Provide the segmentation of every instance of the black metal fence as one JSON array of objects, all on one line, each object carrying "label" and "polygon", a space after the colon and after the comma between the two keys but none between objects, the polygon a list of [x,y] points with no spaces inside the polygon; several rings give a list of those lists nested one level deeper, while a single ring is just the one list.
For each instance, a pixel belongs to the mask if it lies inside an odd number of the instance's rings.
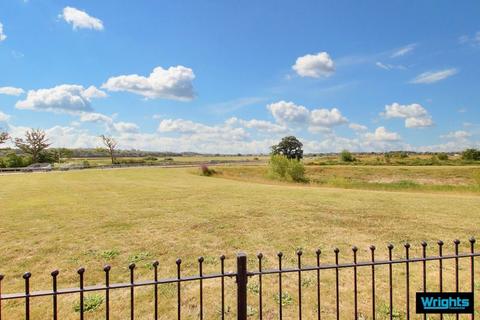
[{"label": "black metal fence", "polygon": [[[204,319],[204,280],[219,279],[220,283],[218,295],[221,310],[219,318],[225,319],[226,315],[225,304],[226,290],[225,279],[235,279],[236,293],[236,319],[243,320],[250,318],[266,319],[264,313],[264,278],[268,276],[277,277],[278,304],[275,319],[284,319],[283,290],[282,280],[288,273],[297,277],[297,319],[305,319],[302,286],[302,276],[306,273],[314,273],[316,294],[315,319],[321,320],[323,316],[321,310],[323,304],[322,293],[325,288],[322,284],[323,271],[334,270],[334,312],[330,315],[340,320],[342,295],[339,289],[340,271],[346,269],[353,271],[353,276],[349,281],[349,290],[353,296],[352,319],[366,318],[365,314],[360,317],[358,295],[359,269],[366,268],[370,271],[369,287],[371,303],[368,318],[376,319],[377,315],[376,309],[377,287],[380,283],[388,285],[388,309],[387,318],[395,319],[394,304],[395,300],[394,289],[393,266],[400,265],[404,267],[404,294],[405,302],[402,306],[405,319],[413,317],[411,278],[411,268],[413,264],[419,264],[422,291],[427,292],[427,266],[436,265],[437,290],[441,293],[444,289],[444,260],[454,260],[454,281],[455,291],[459,292],[459,260],[466,260],[470,267],[465,271],[470,283],[462,283],[462,287],[475,294],[475,258],[480,256],[480,252],[475,252],[475,238],[470,238],[469,243],[469,252],[459,253],[460,240],[453,241],[454,253],[445,255],[443,251],[443,241],[437,241],[437,255],[427,255],[427,242],[421,242],[421,257],[410,257],[410,244],[405,243],[403,247],[404,253],[402,258],[394,259],[392,253],[395,246],[388,244],[388,260],[377,260],[375,256],[375,246],[369,246],[370,257],[369,261],[357,261],[357,247],[352,248],[352,263],[339,263],[339,248],[334,248],[335,262],[330,264],[322,263],[320,249],[315,252],[316,265],[304,265],[302,261],[303,251],[296,251],[296,266],[285,268],[282,251],[278,253],[276,258],[277,268],[263,269],[264,255],[260,252],[256,257],[256,270],[248,270],[247,255],[241,253],[236,255],[236,272],[225,272],[225,256],[220,256],[220,273],[204,274],[203,269],[204,258],[198,258],[198,274],[193,276],[182,276],[182,260],[176,259],[176,277],[172,278],[158,279],[158,261],[153,262],[153,280],[135,281],[135,264],[129,264],[130,281],[126,283],[110,283],[111,266],[107,265],[103,269],[105,277],[103,286],[85,286],[84,276],[85,268],[77,269],[79,286],[74,288],[59,289],[57,285],[59,270],[51,272],[52,290],[31,292],[30,285],[32,275],[28,272],[23,275],[25,291],[21,293],[4,294],[1,289],[4,276],[0,274],[0,319],[9,319],[8,310],[2,309],[2,302],[10,300],[22,301],[24,305],[24,319],[31,319],[31,301],[38,297],[51,297],[51,304],[53,319],[58,319],[58,297],[62,295],[79,295],[79,318],[83,320],[85,316],[84,297],[87,292],[104,292],[105,301],[105,319],[111,319],[110,295],[113,290],[122,289],[129,289],[129,319],[135,319],[135,292],[138,287],[153,287],[153,309],[150,316],[159,320],[159,287],[168,284],[176,284],[176,319],[182,319],[182,283],[198,282],[198,319]],[[258,305],[258,313],[252,316],[248,314],[247,295],[247,282],[253,278],[258,281],[258,300],[252,302]],[[382,265],[388,268],[387,279],[379,278],[378,270]],[[475,318],[475,313],[468,316],[471,320]],[[422,319],[428,319],[425,314]],[[457,313],[456,319],[460,319]]]}]

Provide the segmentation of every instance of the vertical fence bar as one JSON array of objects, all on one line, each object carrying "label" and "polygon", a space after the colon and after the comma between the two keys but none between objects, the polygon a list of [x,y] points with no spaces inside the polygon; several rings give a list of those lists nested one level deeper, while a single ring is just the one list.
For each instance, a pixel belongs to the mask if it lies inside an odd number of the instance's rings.
[{"label": "vertical fence bar", "polygon": [[[422,241],[421,243],[422,247],[422,258],[424,259],[422,262],[422,270],[423,288],[423,292],[426,292],[427,290],[426,268],[426,251],[427,243],[426,241]],[[423,317],[424,320],[426,320],[428,315],[424,314]]]},{"label": "vertical fence bar", "polygon": [[248,279],[247,272],[247,257],[245,253],[239,253],[237,256],[237,320],[247,320],[247,283]]},{"label": "vertical fence bar", "polygon": [[154,319],[157,320],[158,320],[158,272],[159,260],[158,262],[157,260],[153,262],[152,265],[154,269],[154,279],[155,283],[154,288]]},{"label": "vertical fence bar", "polygon": [[334,249],[335,257],[335,262],[336,266],[335,270],[336,282],[336,319],[339,320],[340,320],[340,315],[339,296],[339,267],[338,269],[339,261],[339,257],[338,259],[339,253],[339,249],[337,248]]},{"label": "vertical fence bar", "polygon": [[[394,319],[393,318],[393,271],[393,267],[391,263],[390,262],[389,265],[389,316],[390,320]],[[393,244],[390,243],[387,247],[389,251],[389,261],[391,262],[392,260],[392,251],[394,247]]]},{"label": "vertical fence bar", "polygon": [[[443,259],[439,259],[439,291],[442,292],[443,292]],[[443,254],[443,249],[442,251],[443,244],[444,244],[442,240],[440,240],[436,243],[438,244],[439,252],[439,257],[441,258]],[[443,319],[443,314],[440,314],[440,319]]]},{"label": "vertical fence bar", "polygon": [[200,320],[203,320],[203,263],[204,259],[203,257],[199,257],[198,259],[199,267],[199,274],[200,278],[199,281],[200,307],[200,315],[199,313]]},{"label": "vertical fence bar", "polygon": [[257,256],[258,260],[259,280],[259,319],[262,320],[263,318],[263,299],[262,295],[263,295],[262,276],[262,262],[263,254],[261,253],[260,252]]},{"label": "vertical fence bar", "polygon": [[77,272],[79,274],[80,292],[80,320],[84,320],[84,276],[85,268],[82,267],[78,269]]},{"label": "vertical fence bar", "polygon": [[29,280],[31,276],[31,273],[29,272],[25,272],[27,273],[24,273],[23,277],[25,281],[25,319],[28,320],[30,319],[30,299],[29,295],[30,293],[30,289]]},{"label": "vertical fence bar", "polygon": [[109,265],[105,265],[103,269],[105,273],[105,319],[108,320],[110,319],[110,278],[109,273],[111,269],[111,266]]},{"label": "vertical fence bar", "polygon": [[224,267],[225,255],[221,255],[220,257],[221,265],[221,272],[222,276],[221,281],[221,319],[224,320],[225,316],[225,281],[224,277],[225,271]]},{"label": "vertical fence bar", "polygon": [[370,245],[371,257],[372,264],[371,269],[371,279],[372,289],[371,287],[372,293],[372,320],[375,320],[376,318],[376,306],[375,301],[376,303],[375,284],[375,249],[376,249],[374,245]]},{"label": "vertical fence bar", "polygon": [[[454,240],[455,250],[455,288],[456,292],[459,292],[459,260],[458,256],[459,252],[459,248],[460,240],[456,239]],[[456,320],[460,319],[459,318],[459,314],[457,312],[456,316]]]},{"label": "vertical fence bar", "polygon": [[406,271],[406,319],[409,320],[410,318],[410,269],[409,260],[410,258],[409,253],[410,245],[409,243],[405,243],[404,247],[405,247],[406,266],[405,264]]},{"label": "vertical fence bar", "polygon": [[[473,256],[475,252],[474,247],[475,242],[477,241],[473,237],[469,239],[470,245],[470,250],[471,256],[470,261],[471,267],[471,289],[473,297],[474,302],[475,300],[475,285],[474,268],[474,256]],[[473,320],[475,317],[475,312],[471,314],[471,319]]]},{"label": "vertical fence bar", "polygon": [[354,265],[354,311],[354,318],[355,320],[358,319],[358,296],[357,277],[357,253],[358,249],[355,245],[353,248],[352,246]]},{"label": "vertical fence bar", "polygon": [[130,265],[129,263],[130,277],[130,285],[131,283],[130,290],[130,316],[131,320],[134,320],[135,315],[134,302],[135,304],[134,295],[134,271],[136,266],[135,263],[131,263]]},{"label": "vertical fence bar", "polygon": [[55,271],[51,272],[52,280],[52,288],[53,292],[52,299],[53,311],[52,309],[53,315],[53,319],[56,320],[58,319],[58,315],[57,310],[58,312],[57,295],[57,276],[59,275],[59,271],[57,270],[53,270]]},{"label": "vertical fence bar", "polygon": [[4,279],[4,275],[2,274],[0,274],[0,320],[2,319],[2,280]]},{"label": "vertical fence bar", "polygon": [[317,273],[317,319],[320,320],[321,320],[321,299],[320,280],[320,260],[321,250],[317,248],[316,253]]},{"label": "vertical fence bar", "polygon": [[299,305],[298,310],[299,320],[303,319],[302,318],[302,288],[301,265],[301,261],[302,251],[300,250],[297,251],[298,263],[298,287]]},{"label": "vertical fence bar", "polygon": [[279,273],[278,283],[279,289],[279,297],[278,295],[279,302],[278,300],[279,306],[279,318],[280,320],[283,319],[283,307],[282,303],[283,301],[282,296],[283,298],[282,291],[282,258],[283,254],[284,253],[280,252],[277,254],[278,258],[278,267],[280,272]]},{"label": "vertical fence bar", "polygon": [[177,259],[176,261],[177,269],[177,281],[178,279],[177,286],[177,319],[180,320],[181,318],[181,281],[180,283],[181,275],[181,265],[182,261],[181,259]]}]

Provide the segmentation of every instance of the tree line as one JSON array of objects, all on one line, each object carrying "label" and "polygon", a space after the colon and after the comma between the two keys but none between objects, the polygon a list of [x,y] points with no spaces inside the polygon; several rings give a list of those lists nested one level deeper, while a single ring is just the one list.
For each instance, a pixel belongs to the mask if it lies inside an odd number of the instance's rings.
[{"label": "tree line", "polygon": [[[27,157],[26,159],[17,155],[15,152],[6,155],[6,164],[4,160],[0,165],[0,166],[17,167],[27,166],[34,163],[60,163],[61,159],[73,157],[73,150],[66,148],[49,148],[51,144],[44,130],[37,129],[30,129],[25,132],[25,136],[21,138],[12,138],[7,131],[0,130],[0,146],[11,140],[17,149],[18,148]],[[118,143],[114,138],[104,135],[99,136],[101,137],[103,144],[103,148],[97,148],[97,152],[103,152],[108,154],[111,159],[112,164],[114,164],[116,160],[116,154]]]}]

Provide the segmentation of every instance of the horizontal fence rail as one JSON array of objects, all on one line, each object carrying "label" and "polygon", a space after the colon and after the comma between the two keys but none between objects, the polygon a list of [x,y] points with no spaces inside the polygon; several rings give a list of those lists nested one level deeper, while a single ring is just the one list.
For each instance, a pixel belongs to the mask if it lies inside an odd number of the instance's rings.
[{"label": "horizontal fence rail", "polygon": [[[77,270],[79,285],[73,288],[58,289],[58,278],[61,273],[57,270],[51,271],[52,290],[31,291],[32,274],[28,272],[23,274],[24,292],[4,294],[2,290],[2,283],[6,278],[0,274],[0,319],[8,319],[8,309],[1,307],[8,301],[22,301],[24,306],[24,319],[31,319],[31,308],[34,298],[43,297],[51,297],[51,309],[53,320],[58,319],[59,296],[68,295],[78,295],[79,303],[79,319],[83,320],[85,316],[85,293],[100,292],[104,293],[105,311],[105,319],[110,319],[112,314],[111,305],[111,291],[121,289],[129,289],[129,319],[135,319],[135,289],[141,287],[151,287],[153,291],[153,308],[151,314],[155,320],[162,316],[159,311],[159,286],[170,284],[176,284],[176,319],[182,319],[182,283],[198,283],[198,319],[204,319],[204,280],[220,279],[218,297],[220,308],[220,318],[225,319],[227,315],[226,306],[226,288],[225,279],[235,279],[236,294],[228,291],[229,296],[235,296],[236,303],[235,318],[239,320],[252,319],[272,319],[265,317],[264,310],[265,303],[264,294],[266,290],[276,290],[275,296],[278,302],[275,319],[284,319],[284,278],[289,274],[296,276],[296,319],[308,319],[303,312],[306,304],[301,300],[304,296],[302,277],[307,273],[313,273],[315,280],[315,319],[321,320],[323,316],[331,316],[337,319],[341,319],[342,296],[340,288],[340,271],[347,269],[352,271],[353,277],[348,279],[348,288],[353,298],[352,319],[366,319],[359,311],[359,271],[365,269],[371,270],[368,279],[371,303],[369,307],[371,320],[377,318],[378,286],[383,285],[387,286],[388,319],[397,319],[394,307],[394,288],[399,282],[393,277],[393,265],[403,265],[403,274],[405,303],[402,307],[405,320],[413,316],[411,303],[412,297],[411,269],[414,264],[420,265],[420,285],[423,292],[427,292],[428,268],[435,262],[437,283],[435,288],[442,293],[444,289],[444,260],[454,260],[453,276],[455,291],[459,292],[460,273],[459,260],[467,260],[469,266],[468,275],[469,283],[462,283],[475,295],[476,286],[475,279],[475,258],[480,256],[480,252],[475,252],[475,238],[469,238],[469,252],[459,253],[460,240],[453,241],[454,253],[443,255],[444,242],[439,240],[436,244],[437,255],[427,256],[427,242],[421,242],[421,257],[410,257],[410,243],[403,244],[404,258],[393,259],[394,245],[388,244],[388,260],[377,260],[375,256],[376,246],[369,246],[370,261],[357,261],[358,247],[352,247],[352,263],[339,263],[340,251],[337,247],[333,250],[335,263],[322,263],[322,250],[315,251],[315,265],[304,265],[302,258],[304,254],[301,250],[296,252],[296,267],[284,267],[284,255],[280,251],[275,258],[278,268],[264,269],[265,256],[260,252],[256,257],[256,270],[249,270],[247,255],[241,253],[236,255],[236,272],[225,272],[225,256],[220,256],[220,273],[204,274],[204,257],[198,258],[198,275],[182,276],[182,259],[176,259],[176,277],[159,279],[158,260],[151,264],[153,276],[151,280],[135,280],[136,264],[129,264],[129,282],[121,283],[110,283],[111,266],[107,265],[103,268],[104,276],[104,285],[85,286],[85,267]],[[322,283],[322,274],[328,270],[334,270],[334,281],[330,288],[334,293],[333,313],[327,315],[321,314],[324,303],[322,293],[326,288]],[[256,279],[258,285],[256,301],[247,304],[249,279]],[[265,288],[265,281],[268,276],[276,277],[277,289]],[[381,266],[385,266],[387,273],[386,279],[380,278],[378,272]],[[249,307],[255,303],[259,311],[249,315]],[[468,317],[475,320],[475,312]],[[422,319],[428,319],[425,314]]]}]

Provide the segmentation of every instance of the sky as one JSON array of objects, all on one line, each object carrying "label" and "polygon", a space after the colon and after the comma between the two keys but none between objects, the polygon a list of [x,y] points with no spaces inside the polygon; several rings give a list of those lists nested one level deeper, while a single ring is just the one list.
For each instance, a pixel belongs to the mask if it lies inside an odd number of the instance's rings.
[{"label": "sky", "polygon": [[248,1],[149,1],[1,0],[0,5],[0,125],[14,137],[21,137],[28,128],[44,129],[54,147],[101,147],[100,134],[110,135],[117,140],[120,148],[159,151],[214,153],[268,153],[271,146],[287,135],[295,135],[303,142],[305,152],[372,151],[404,150],[421,151],[456,151],[480,145],[480,1],[284,1],[280,0]]}]

